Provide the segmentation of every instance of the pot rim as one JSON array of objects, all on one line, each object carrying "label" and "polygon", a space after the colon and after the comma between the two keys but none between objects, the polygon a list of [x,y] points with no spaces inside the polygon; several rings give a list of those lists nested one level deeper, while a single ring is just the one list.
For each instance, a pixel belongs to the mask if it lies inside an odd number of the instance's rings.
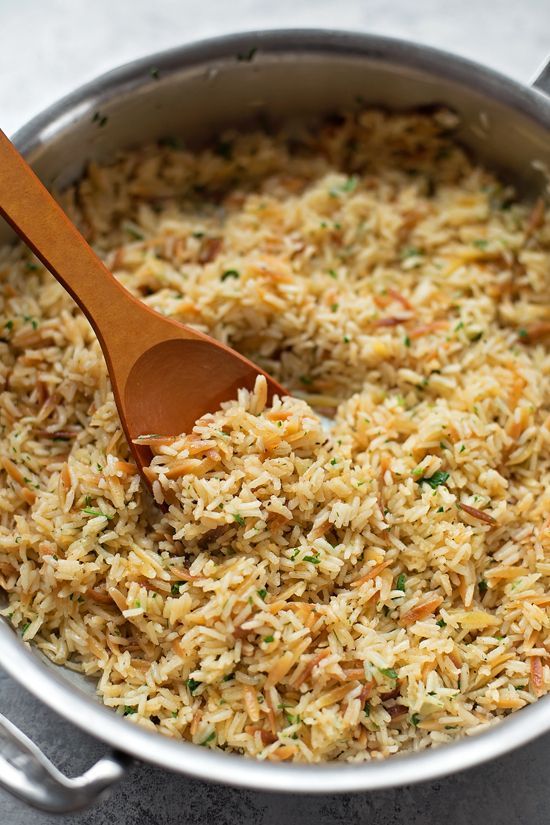
[{"label": "pot rim", "polygon": [[480,63],[444,50],[403,39],[361,32],[316,28],[247,30],[195,41],[132,60],[99,75],[61,98],[37,114],[15,132],[11,139],[26,157],[51,139],[57,132],[69,129],[82,114],[113,99],[120,90],[126,93],[157,81],[149,75],[152,68],[158,69],[161,78],[179,71],[244,54],[251,49],[259,54],[274,55],[296,52],[347,55],[388,63],[439,75],[488,96],[529,116],[541,125],[550,129],[550,97],[540,88],[522,83]]},{"label": "pot rim", "polygon": [[[59,676],[23,643],[4,619],[0,623],[1,667],[53,710],[93,736],[141,760],[205,780],[258,789],[284,792],[315,793],[366,791],[432,779],[479,764],[522,745],[550,729],[550,695],[482,732],[457,742],[381,761],[360,763],[273,764],[217,752],[151,732],[123,718]],[[48,107],[16,132],[14,141],[22,153],[30,158],[56,135],[72,128],[77,119],[122,94],[128,94],[154,81],[149,74],[150,67],[157,67],[161,77],[219,60],[227,60],[256,47],[260,56],[305,53],[349,55],[441,76],[507,105],[550,130],[550,99],[541,93],[480,64],[438,49],[384,36],[326,29],[279,29],[231,34],[195,42],[141,58],[103,74]]]}]

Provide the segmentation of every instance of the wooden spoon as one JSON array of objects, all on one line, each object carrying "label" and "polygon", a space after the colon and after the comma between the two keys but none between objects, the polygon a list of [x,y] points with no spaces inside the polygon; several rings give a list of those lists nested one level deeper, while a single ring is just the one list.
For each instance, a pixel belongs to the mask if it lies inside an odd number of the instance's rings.
[{"label": "wooden spoon", "polygon": [[150,447],[135,444],[134,439],[146,434],[174,435],[190,431],[198,417],[219,408],[220,403],[235,398],[240,387],[252,388],[258,374],[264,374],[268,383],[268,397],[287,394],[283,388],[255,364],[228,347],[189,327],[158,314],[130,294],[109,272],[6,136],[0,130],[0,213],[78,304],[92,325],[105,357],[122,426],[139,470],[148,484],[142,469],[150,463]]}]

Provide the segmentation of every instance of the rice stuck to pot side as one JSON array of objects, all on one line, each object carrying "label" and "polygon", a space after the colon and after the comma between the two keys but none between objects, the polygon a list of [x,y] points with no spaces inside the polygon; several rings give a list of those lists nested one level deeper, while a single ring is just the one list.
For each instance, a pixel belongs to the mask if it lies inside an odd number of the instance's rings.
[{"label": "rice stuck to pot side", "polygon": [[[109,167],[91,165],[84,179],[63,197],[65,206],[124,285],[154,308],[227,342],[269,370],[294,396],[267,403],[265,382],[198,421],[192,432],[175,438],[146,437],[154,455],[149,471],[156,500],[169,505],[164,515],[144,492],[123,438],[101,350],[86,320],[64,292],[22,246],[1,250],[1,472],[0,583],[10,603],[3,611],[24,636],[54,661],[94,677],[102,702],[147,728],[202,744],[268,760],[368,760],[439,744],[482,729],[549,691],[550,503],[550,218],[543,202],[524,206],[488,172],[472,163],[454,141],[451,113],[389,115],[371,110],[333,120],[312,131],[294,126],[278,134],[227,134],[212,148],[194,153],[167,143],[122,155]],[[328,429],[319,414],[334,419]]]}]

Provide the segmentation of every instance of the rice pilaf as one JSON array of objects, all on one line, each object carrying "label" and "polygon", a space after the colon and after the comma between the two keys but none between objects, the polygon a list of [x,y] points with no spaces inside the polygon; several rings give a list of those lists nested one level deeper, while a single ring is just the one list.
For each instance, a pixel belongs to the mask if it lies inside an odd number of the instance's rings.
[{"label": "rice pilaf", "polygon": [[192,152],[169,141],[123,154],[107,167],[91,164],[84,178],[61,197],[66,208],[123,284],[153,308],[222,339],[259,363],[293,394],[268,403],[265,381],[197,422],[193,432],[170,438],[144,433],[154,455],[148,471],[160,511],[143,488],[124,441],[101,350],[87,321],[65,292],[22,246],[1,249],[1,462],[0,585],[8,596],[3,614],[50,659],[94,678],[101,701],[145,727],[200,744],[270,760],[368,760],[435,745],[481,730],[550,691],[549,639],[550,573],[550,216],[543,202],[521,204],[511,189],[469,159],[453,138],[454,116],[447,112],[393,114],[369,110],[329,120],[316,130],[293,125],[276,134],[227,134],[210,148]]}]

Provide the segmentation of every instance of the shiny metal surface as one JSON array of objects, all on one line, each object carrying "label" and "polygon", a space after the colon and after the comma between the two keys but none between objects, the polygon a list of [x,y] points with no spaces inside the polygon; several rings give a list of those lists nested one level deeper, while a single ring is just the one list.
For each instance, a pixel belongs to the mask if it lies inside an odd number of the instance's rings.
[{"label": "shiny metal surface", "polygon": [[531,83],[533,87],[549,96],[550,96],[550,55],[536,73]]},{"label": "shiny metal surface", "polygon": [[[229,36],[166,52],[128,65],[89,84],[33,120],[14,137],[17,144],[47,184],[63,188],[80,173],[88,159],[108,159],[117,149],[172,135],[181,135],[190,143],[204,140],[229,126],[271,123],[294,117],[308,117],[357,105],[357,99],[395,109],[445,103],[461,116],[460,138],[478,157],[517,183],[527,195],[542,191],[548,182],[541,170],[550,164],[550,112],[548,67],[539,74],[533,90],[468,61],[434,50],[386,38],[341,32],[277,31]],[[314,766],[264,763],[222,754],[157,735],[125,720],[92,699],[93,689],[86,680],[44,662],[23,643],[5,621],[0,621],[0,662],[11,675],[60,714],[117,749],[157,765],[213,781],[286,792],[345,792],[387,787],[433,778],[469,767],[516,748],[550,728],[550,696],[520,711],[486,732],[437,749],[362,765],[329,764]],[[23,760],[20,786],[29,779]],[[36,805],[36,796],[20,792],[21,797]],[[0,784],[14,786],[0,770]],[[150,74],[152,66],[158,68],[158,80]]]},{"label": "shiny metal surface", "polygon": [[100,798],[104,792],[123,777],[129,758],[123,754],[114,752],[104,757],[82,776],[74,779],[69,779],[59,772],[24,734],[0,714],[0,784],[11,791],[14,795],[41,810],[57,813],[64,813],[85,808]]}]

